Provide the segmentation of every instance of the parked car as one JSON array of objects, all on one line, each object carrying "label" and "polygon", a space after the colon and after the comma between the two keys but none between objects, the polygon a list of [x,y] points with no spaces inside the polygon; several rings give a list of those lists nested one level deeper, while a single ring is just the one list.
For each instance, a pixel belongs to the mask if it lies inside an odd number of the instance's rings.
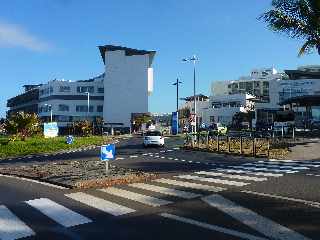
[{"label": "parked car", "polygon": [[159,131],[153,130],[155,131],[148,131],[144,134],[143,141],[143,146],[145,147],[153,145],[156,146],[164,146],[164,137],[160,131]]}]

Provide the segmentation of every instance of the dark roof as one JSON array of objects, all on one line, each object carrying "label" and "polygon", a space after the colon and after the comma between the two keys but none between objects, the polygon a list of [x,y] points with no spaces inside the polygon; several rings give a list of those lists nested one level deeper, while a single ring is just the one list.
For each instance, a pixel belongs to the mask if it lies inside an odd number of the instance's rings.
[{"label": "dark roof", "polygon": [[320,79],[320,72],[303,71],[299,70],[285,70],[285,72],[289,77],[290,80],[302,79],[306,78],[311,79]]},{"label": "dark roof", "polygon": [[[209,98],[208,96],[201,94],[199,94],[195,96],[197,100],[198,99],[201,99],[201,101],[206,100],[210,99]],[[190,97],[181,98],[181,100],[189,101],[193,101],[194,100],[194,96],[188,96]]]},{"label": "dark roof", "polygon": [[120,46],[110,45],[105,45],[103,46],[98,46],[104,63],[105,63],[105,52],[107,51],[111,51],[124,50],[126,56],[140,55],[144,55],[149,54],[150,58],[150,64],[151,66],[156,51],[139,50],[137,49],[129,48]]},{"label": "dark roof", "polygon": [[307,95],[305,96],[299,96],[290,98],[280,103],[279,105],[284,105],[294,103],[299,105],[300,106],[320,106],[320,95]]}]

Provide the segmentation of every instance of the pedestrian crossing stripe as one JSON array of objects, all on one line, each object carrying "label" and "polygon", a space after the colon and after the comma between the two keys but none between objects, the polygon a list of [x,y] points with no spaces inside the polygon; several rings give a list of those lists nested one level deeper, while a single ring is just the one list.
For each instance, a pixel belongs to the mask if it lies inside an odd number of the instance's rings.
[{"label": "pedestrian crossing stripe", "polygon": [[135,210],[106,200],[81,192],[76,192],[78,193],[74,193],[66,194],[65,196],[79,202],[89,206],[97,209],[114,216],[118,216],[135,212]]},{"label": "pedestrian crossing stripe", "polygon": [[243,169],[247,170],[262,171],[266,171],[280,173],[298,173],[298,171],[278,169],[274,169],[259,167],[254,167],[238,166],[230,166],[230,168]]},{"label": "pedestrian crossing stripe", "polygon": [[190,175],[179,175],[174,177],[184,179],[190,180],[194,180],[203,182],[207,182],[221,184],[235,186],[241,187],[242,186],[248,185],[249,183],[233,181],[217,179],[213,178],[209,178],[196,176]]},{"label": "pedestrian crossing stripe", "polygon": [[199,190],[214,192],[219,192],[227,189],[224,188],[202,184],[196,183],[191,182],[181,181],[170,179],[161,178],[161,179],[152,180],[155,182],[160,183],[177,186]]},{"label": "pedestrian crossing stripe", "polygon": [[59,224],[65,227],[70,227],[83,224],[92,222],[91,220],[57,203],[49,199],[45,198],[39,198],[41,199],[37,199],[26,201],[27,204],[38,210],[48,217],[50,218]]},{"label": "pedestrian crossing stripe", "polygon": [[200,172],[195,172],[195,174],[211,176],[217,176],[227,178],[231,178],[235,179],[251,181],[258,182],[269,180],[266,178],[261,178],[250,176],[246,176],[231,174],[226,174],[217,172],[207,171],[198,171]]},{"label": "pedestrian crossing stripe", "polygon": [[272,164],[256,163],[245,163],[247,164],[242,164],[242,166],[248,166],[265,167],[270,167],[282,169],[286,169],[301,170],[307,170],[311,168],[305,167],[301,167],[303,166],[298,167],[294,166],[284,166],[276,164]]},{"label": "pedestrian crossing stripe", "polygon": [[142,189],[154,192],[157,192],[166,195],[178,197],[186,199],[190,199],[195,198],[201,196],[201,194],[197,194],[189,192],[179,190],[170,188],[162,187],[154,185],[142,183],[133,183],[135,184],[130,184],[129,186]]},{"label": "pedestrian crossing stripe", "polygon": [[281,173],[273,173],[261,172],[257,172],[245,170],[241,170],[231,169],[217,168],[219,169],[213,169],[215,170],[223,172],[232,173],[248,174],[257,176],[274,177],[280,177],[284,175]]},{"label": "pedestrian crossing stripe", "polygon": [[6,207],[2,205],[0,205],[0,239],[3,240],[13,240],[27,237],[36,235],[35,234],[35,232],[16,216]]},{"label": "pedestrian crossing stripe", "polygon": [[147,205],[154,207],[158,207],[164,205],[170,204],[173,202],[165,200],[149,196],[137,193],[132,192],[127,190],[125,190],[118,188],[112,187],[108,187],[110,188],[100,189],[99,188],[100,191],[113,195],[123,198],[131,200]]},{"label": "pedestrian crossing stripe", "polygon": [[272,162],[268,161],[258,161],[258,163],[268,164],[272,165],[276,164],[274,165],[292,166],[294,166],[299,167],[297,166],[306,167],[320,167],[320,165],[316,164],[303,163],[287,162],[280,162],[270,161]]}]

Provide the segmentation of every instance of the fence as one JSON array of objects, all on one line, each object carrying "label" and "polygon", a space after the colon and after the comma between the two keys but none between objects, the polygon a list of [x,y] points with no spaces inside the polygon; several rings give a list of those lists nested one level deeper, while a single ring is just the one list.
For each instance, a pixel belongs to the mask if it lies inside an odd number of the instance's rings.
[{"label": "fence", "polygon": [[216,152],[245,155],[258,156],[270,156],[270,150],[275,149],[279,149],[288,148],[294,141],[294,137],[292,138],[284,135],[278,136],[275,134],[268,134],[265,136],[256,132],[237,132],[236,135],[234,131],[226,135],[215,135],[208,132],[202,132],[197,134],[186,134],[185,141],[185,146],[195,148],[201,149],[205,149]]}]

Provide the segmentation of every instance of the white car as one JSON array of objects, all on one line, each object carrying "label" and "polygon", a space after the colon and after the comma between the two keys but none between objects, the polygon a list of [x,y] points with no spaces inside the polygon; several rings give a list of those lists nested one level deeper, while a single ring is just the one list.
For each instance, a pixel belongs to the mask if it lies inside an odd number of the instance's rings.
[{"label": "white car", "polygon": [[159,131],[148,131],[144,134],[143,141],[143,146],[146,147],[152,145],[160,146],[164,146],[164,138],[161,132]]}]

